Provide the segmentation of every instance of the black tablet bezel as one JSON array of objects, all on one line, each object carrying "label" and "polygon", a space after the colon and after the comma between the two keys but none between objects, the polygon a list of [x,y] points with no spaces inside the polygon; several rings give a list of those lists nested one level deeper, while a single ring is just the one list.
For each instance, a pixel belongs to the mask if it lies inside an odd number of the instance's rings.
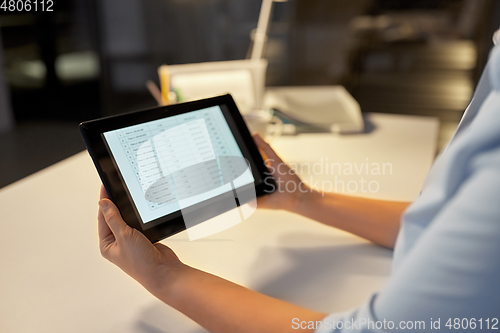
[{"label": "black tablet bezel", "polygon": [[[211,98],[172,105],[163,106],[89,121],[82,122],[79,127],[89,153],[94,163],[103,184],[110,198],[118,207],[126,223],[140,231],[153,243],[182,231],[186,229],[181,212],[177,211],[147,223],[143,224],[133,202],[112,155],[102,134],[106,132],[122,128],[216,106],[220,106],[228,125],[245,158],[250,162],[253,175],[255,180],[254,184],[257,196],[265,195],[274,191],[276,186],[242,117],[231,95],[228,94]],[[201,202],[199,207],[207,207],[205,202]],[[216,202],[219,196],[209,200]]]}]

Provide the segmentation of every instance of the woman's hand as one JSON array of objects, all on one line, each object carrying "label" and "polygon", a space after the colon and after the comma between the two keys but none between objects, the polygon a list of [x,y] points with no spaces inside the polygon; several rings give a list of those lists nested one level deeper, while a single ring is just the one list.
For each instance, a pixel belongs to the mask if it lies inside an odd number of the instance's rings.
[{"label": "woman's hand", "polygon": [[327,315],[304,309],[258,293],[208,273],[190,267],[181,263],[175,254],[167,247],[159,243],[153,244],[140,232],[130,227],[123,221],[117,208],[108,198],[102,186],[98,220],[100,245],[102,255],[140,283],[156,297],[189,317],[211,332],[224,333],[231,332],[291,332],[292,318],[300,318],[304,321],[320,321]]},{"label": "woman's hand", "polygon": [[108,198],[106,191],[101,185],[98,218],[99,246],[102,256],[120,268],[154,294],[165,287],[168,277],[172,275],[173,271],[183,266],[179,259],[171,249],[160,243],[152,244],[143,234],[127,225],[122,218],[118,209]]},{"label": "woman's hand", "polygon": [[280,209],[291,211],[296,211],[300,205],[303,205],[308,194],[312,193],[311,189],[306,185],[302,181],[288,165],[282,161],[280,157],[276,154],[269,144],[264,141],[260,135],[256,134],[252,137],[260,150],[264,160],[276,184],[276,188],[275,192],[269,195],[265,195],[258,198],[257,205],[259,208]]}]

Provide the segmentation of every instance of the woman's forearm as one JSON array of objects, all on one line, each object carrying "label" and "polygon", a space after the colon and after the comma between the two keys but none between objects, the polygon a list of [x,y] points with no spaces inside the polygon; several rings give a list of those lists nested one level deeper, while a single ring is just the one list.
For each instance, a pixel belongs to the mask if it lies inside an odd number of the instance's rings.
[{"label": "woman's forearm", "polygon": [[399,231],[400,223],[402,214],[409,204],[408,202],[385,201],[349,196],[341,195],[334,193],[323,195],[317,192],[311,192],[304,195],[301,199],[299,204],[294,208],[293,212],[326,224],[346,231],[371,241],[379,245],[389,248],[393,248]]},{"label": "woman's forearm", "polygon": [[[170,272],[164,282],[158,284],[162,286],[158,291],[152,291],[158,298],[186,315],[210,331],[215,333],[234,332],[297,332],[295,323],[314,322],[322,320],[326,315],[299,307],[258,293],[218,277],[181,264],[177,269]],[[294,210],[294,212],[326,224],[352,233],[388,248],[393,248],[399,230],[401,215],[410,203],[376,200],[332,194],[321,195],[316,191],[303,198]]]},{"label": "woman's forearm", "polygon": [[[158,298],[186,315],[213,333],[254,332],[269,333],[286,332],[296,332],[292,325],[295,317],[301,322],[318,321],[322,320],[326,315],[296,306],[258,293],[208,273],[204,272],[182,264],[177,270],[171,271],[162,283],[163,287],[156,291],[152,291]],[[305,332],[314,331],[305,329],[298,331]]]}]

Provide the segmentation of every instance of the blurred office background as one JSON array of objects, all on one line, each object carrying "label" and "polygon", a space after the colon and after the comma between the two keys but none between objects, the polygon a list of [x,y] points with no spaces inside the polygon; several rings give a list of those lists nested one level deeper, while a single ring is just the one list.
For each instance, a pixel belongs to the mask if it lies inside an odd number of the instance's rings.
[{"label": "blurred office background", "polygon": [[[156,69],[159,65],[242,59],[248,56],[251,43],[250,34],[256,26],[261,2],[256,0],[68,0],[55,2],[53,13],[0,13],[1,36],[0,71],[0,188],[85,149],[76,127],[81,121],[157,105],[145,87],[146,79],[158,82]],[[359,102],[363,112],[397,113],[440,117],[442,123],[440,148],[448,141],[470,99],[492,44],[491,37],[500,24],[500,0],[291,0],[275,3],[265,56],[269,60],[267,86],[343,84]]]}]

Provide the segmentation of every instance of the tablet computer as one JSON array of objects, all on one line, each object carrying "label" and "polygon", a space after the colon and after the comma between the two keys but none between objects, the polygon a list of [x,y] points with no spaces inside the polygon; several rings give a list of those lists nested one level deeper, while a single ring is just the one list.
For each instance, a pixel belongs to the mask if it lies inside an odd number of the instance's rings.
[{"label": "tablet computer", "polygon": [[[152,243],[225,214],[239,207],[230,219],[247,218],[256,207],[256,197],[273,192],[276,186],[230,94],[201,100],[149,109],[80,123],[79,128],[89,153],[110,198],[117,206],[127,224],[143,233]],[[231,221],[215,228],[223,228],[235,222]],[[243,206],[251,206],[245,210]]]}]

